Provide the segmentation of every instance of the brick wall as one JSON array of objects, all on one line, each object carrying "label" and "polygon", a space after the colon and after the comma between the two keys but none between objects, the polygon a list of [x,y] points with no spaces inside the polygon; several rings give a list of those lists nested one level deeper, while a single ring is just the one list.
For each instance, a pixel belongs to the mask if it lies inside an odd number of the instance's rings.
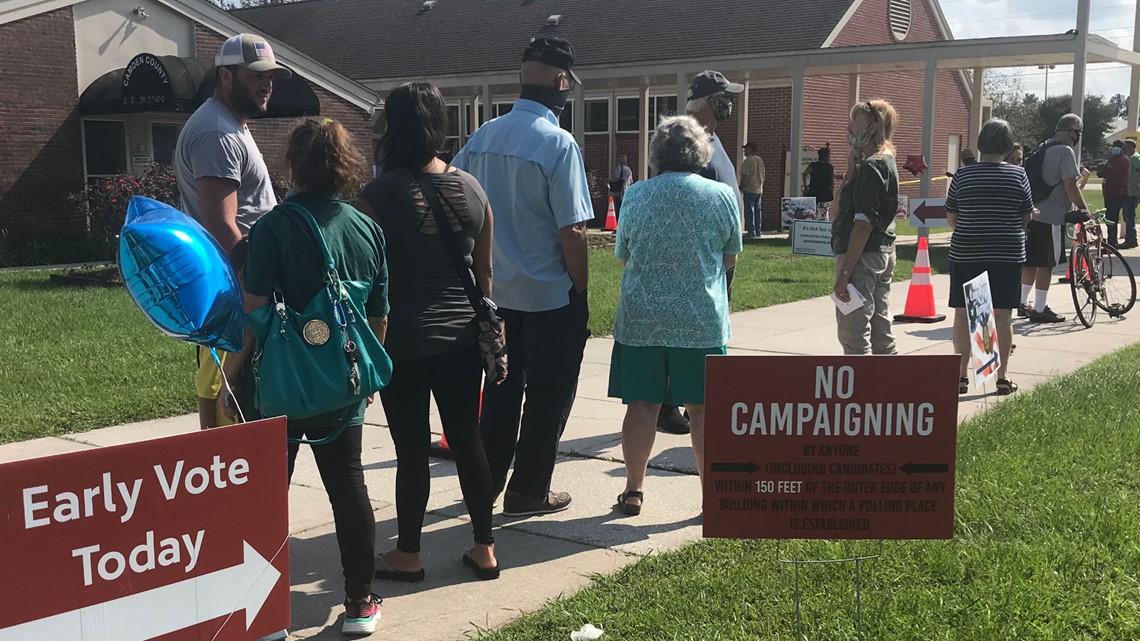
[{"label": "brick wall", "polygon": [[83,189],[83,170],[81,128],[77,107],[79,91],[77,85],[74,21],[69,7],[0,26],[0,78],[0,139],[4,148],[0,158],[0,230],[5,230],[14,239],[84,231],[86,222],[84,216],[65,202],[66,195]]},{"label": "brick wall", "polygon": [[[368,113],[317,85],[310,83],[320,103],[321,116],[335,119],[348,129],[359,149],[371,163],[372,155],[372,130],[370,117]],[[285,154],[289,135],[296,126],[302,122],[304,118],[276,118],[250,121],[249,128],[270,170],[284,178],[288,178],[288,168],[285,161]],[[214,57],[225,37],[200,25],[195,25],[195,57],[213,64]]]},{"label": "brick wall", "polygon": [[[863,75],[859,99],[886,98],[899,112],[899,122],[893,139],[898,151],[900,181],[917,178],[902,168],[908,155],[922,154],[923,100],[924,73],[918,71]],[[809,78],[805,87],[805,143],[819,146],[830,139],[833,149],[833,162],[838,172],[844,172],[846,127],[850,105],[846,105],[848,94],[848,79],[844,77]],[[958,71],[938,71],[934,114],[928,114],[935,119],[933,158],[926,158],[932,178],[945,176],[950,135],[960,136],[962,148],[974,146],[968,139],[969,97]],[[864,2],[834,42],[834,47],[889,43],[894,42],[888,23],[886,2]],[[927,0],[912,0],[911,28],[905,42],[918,42],[942,40]],[[945,193],[947,181],[934,181],[931,196],[939,196]],[[901,192],[915,198],[919,193],[919,185],[903,186]]]}]

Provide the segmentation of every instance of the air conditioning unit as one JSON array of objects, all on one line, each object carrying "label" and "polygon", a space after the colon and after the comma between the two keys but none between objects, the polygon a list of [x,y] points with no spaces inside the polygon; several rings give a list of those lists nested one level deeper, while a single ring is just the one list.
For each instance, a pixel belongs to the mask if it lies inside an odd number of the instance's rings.
[{"label": "air conditioning unit", "polygon": [[550,15],[546,21],[546,26],[558,26],[563,19],[563,15],[559,14]]}]

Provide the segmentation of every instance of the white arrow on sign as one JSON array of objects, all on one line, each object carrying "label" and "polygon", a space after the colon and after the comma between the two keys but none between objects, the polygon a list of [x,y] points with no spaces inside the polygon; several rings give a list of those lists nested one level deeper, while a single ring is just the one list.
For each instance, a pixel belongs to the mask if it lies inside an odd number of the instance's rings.
[{"label": "white arrow on sign", "polygon": [[280,577],[280,572],[247,543],[243,541],[243,562],[238,565],[162,587],[0,630],[0,641],[26,641],[30,639],[81,639],[85,641],[145,641],[239,611],[245,610],[247,631]]}]

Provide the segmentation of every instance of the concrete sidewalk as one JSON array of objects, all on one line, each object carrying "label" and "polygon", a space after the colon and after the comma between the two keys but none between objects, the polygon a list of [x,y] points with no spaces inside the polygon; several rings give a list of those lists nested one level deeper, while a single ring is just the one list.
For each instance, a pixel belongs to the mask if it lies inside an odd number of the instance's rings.
[{"label": "concrete sidewalk", "polygon": [[[575,501],[567,512],[542,518],[507,519],[496,513],[497,554],[504,571],[499,581],[479,582],[459,561],[472,536],[452,462],[435,460],[432,465],[432,489],[422,544],[427,581],[410,585],[376,581],[373,589],[385,598],[384,617],[376,637],[406,641],[459,641],[478,631],[496,627],[586,585],[595,573],[611,573],[649,553],[672,549],[700,538],[700,493],[688,437],[659,434],[652,459],[644,513],[630,518],[613,509],[616,495],[625,488],[620,436],[623,405],[606,396],[611,339],[601,337],[588,342],[575,408],[562,443],[553,489],[570,491]],[[293,624],[291,639],[340,639],[342,584],[331,512],[311,456],[302,451],[290,490]],[[1101,318],[1090,331],[1072,321],[1072,303],[1067,284],[1052,289],[1050,305],[1071,321],[1056,325],[1015,324],[1017,350],[1009,373],[1025,393],[1033,386],[1139,340],[1140,310],[1124,321]],[[838,353],[833,305],[826,297],[734,314],[731,353],[763,355],[825,355]],[[378,552],[393,548],[396,534],[394,499],[396,459],[379,402],[369,410],[364,441],[365,474],[377,519]],[[196,416],[186,416],[108,428],[70,436],[15,443],[0,447],[0,462],[153,438],[197,430]],[[950,279],[937,275],[933,279],[939,311],[951,312],[942,324],[895,326],[901,354],[950,354],[952,312],[945,307]],[[997,396],[973,393],[961,398],[960,420],[998,403]],[[909,282],[893,286],[894,310],[902,310]]]}]

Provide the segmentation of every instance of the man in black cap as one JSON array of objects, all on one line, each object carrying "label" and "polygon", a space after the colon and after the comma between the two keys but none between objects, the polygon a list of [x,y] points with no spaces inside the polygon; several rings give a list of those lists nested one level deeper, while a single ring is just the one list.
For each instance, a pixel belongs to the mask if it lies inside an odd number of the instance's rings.
[{"label": "man in black cap", "polygon": [[[582,154],[572,135],[560,127],[558,119],[578,78],[573,70],[573,46],[558,37],[535,38],[524,52],[520,79],[522,92],[509,113],[480,127],[451,163],[475,176],[486,192],[495,218],[494,251],[494,295],[504,320],[510,358],[509,375],[501,385],[489,385],[484,392],[480,427],[496,491],[504,491],[503,514],[507,516],[541,515],[565,510],[572,500],[568,493],[549,491],[558,445],[573,403],[588,330],[586,221],[594,219]],[[514,473],[506,484],[513,459]]]},{"label": "man in black cap", "polygon": [[[739,209],[744,212],[744,204],[737,178],[737,172],[716,132],[718,125],[729,118],[732,112],[734,97],[744,91],[744,85],[729,82],[723,74],[717,71],[706,70],[694,76],[687,93],[686,113],[696,119],[708,131],[713,149],[713,155],[709,165],[701,175],[707,178],[716,180],[732,187],[737,196]],[[673,434],[688,434],[690,430],[689,421],[675,405],[663,404],[659,414],[658,429]],[[730,294],[734,269],[727,273]]]}]

